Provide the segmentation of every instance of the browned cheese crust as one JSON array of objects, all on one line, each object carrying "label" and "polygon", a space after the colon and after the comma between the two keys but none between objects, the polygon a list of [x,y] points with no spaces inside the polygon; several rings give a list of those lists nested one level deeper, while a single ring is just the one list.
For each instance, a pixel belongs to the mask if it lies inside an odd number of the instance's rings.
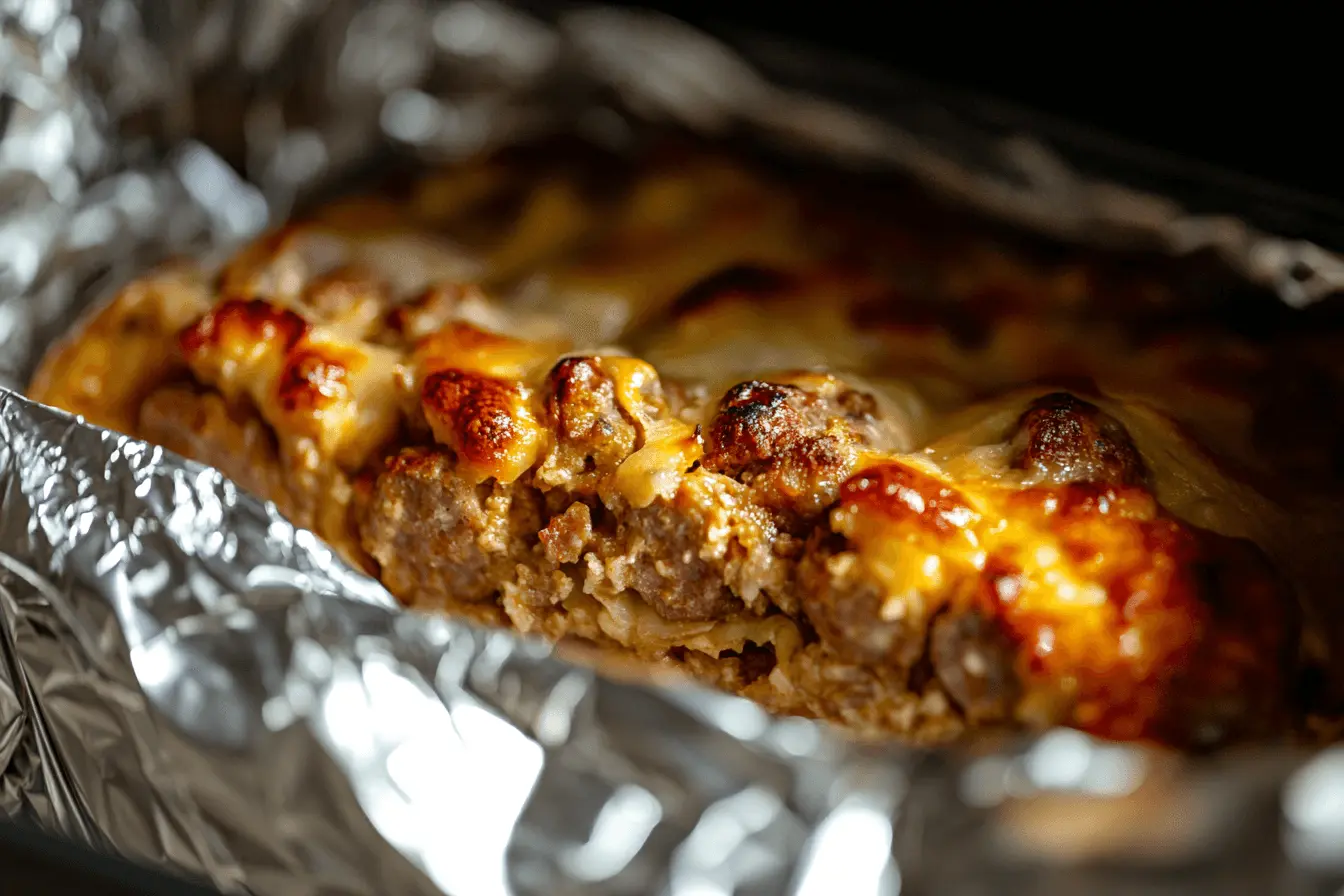
[{"label": "browned cheese crust", "polygon": [[[1263,346],[1212,328],[1152,339],[1178,301],[1174,285],[1103,259],[1041,258],[1009,249],[938,208],[901,196],[871,215],[838,187],[789,189],[719,154],[657,153],[641,167],[507,152],[418,183],[409,197],[344,202],[262,238],[217,273],[176,265],[128,287],[50,354],[31,388],[34,397],[212,464],[323,537],[412,608],[442,610],[681,671],[785,713],[829,719],[858,734],[940,744],[974,730],[1067,724],[1106,736],[1199,747],[1302,730],[1301,667],[1331,652],[1307,597],[1330,584],[1335,433],[1308,429],[1264,386],[1282,374],[1283,359]],[[1291,352],[1297,363],[1327,348],[1311,343]]]}]

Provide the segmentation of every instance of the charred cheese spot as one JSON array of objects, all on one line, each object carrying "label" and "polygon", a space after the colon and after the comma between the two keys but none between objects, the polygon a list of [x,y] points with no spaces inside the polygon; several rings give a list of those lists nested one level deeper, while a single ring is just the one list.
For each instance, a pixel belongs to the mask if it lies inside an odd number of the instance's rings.
[{"label": "charred cheese spot", "polygon": [[230,299],[222,302],[185,330],[181,337],[181,347],[186,355],[191,356],[207,351],[258,351],[276,345],[287,351],[308,331],[308,324],[299,314],[261,299]]},{"label": "charred cheese spot", "polygon": [[334,343],[305,339],[287,355],[276,388],[276,411],[262,410],[269,420],[287,435],[310,438],[324,456],[332,458],[343,469],[356,470],[369,461],[375,451],[394,436],[402,420],[396,392],[396,355],[376,346]]},{"label": "charred cheese spot", "polygon": [[362,360],[358,356],[331,346],[303,345],[290,352],[286,359],[277,387],[277,398],[282,409],[288,413],[317,413],[349,400],[350,394],[347,378],[351,364]]},{"label": "charred cheese spot", "polygon": [[835,502],[841,483],[853,472],[862,452],[909,448],[909,416],[883,413],[874,395],[851,388],[834,376],[812,372],[785,374],[771,382],[751,381],[734,386],[724,397],[707,431],[706,469],[729,475],[751,486],[756,499],[768,507],[809,518]]},{"label": "charred cheese spot", "polygon": [[260,405],[265,404],[265,398],[257,394],[256,383],[273,381],[287,353],[309,332],[310,325],[299,314],[260,299],[230,299],[221,303],[183,331],[179,343],[183,355],[193,373],[203,381],[215,384],[226,397],[233,401],[247,394]]},{"label": "charred cheese spot", "polygon": [[459,472],[475,483],[492,477],[502,483],[512,482],[534,465],[542,445],[541,431],[530,409],[526,390],[519,384],[469,371],[453,369],[430,374],[425,380],[421,394],[422,407],[436,440],[452,448],[459,460]]},{"label": "charred cheese spot", "polygon": [[395,354],[375,346],[340,340],[338,335],[312,325],[292,311],[258,299],[225,301],[183,332],[178,342],[188,366],[199,381],[211,385],[230,401],[249,400],[294,455],[307,450],[298,444],[302,439],[341,468],[357,469],[380,444],[394,436],[400,417],[394,390]]},{"label": "charred cheese spot", "polygon": [[1015,467],[1028,470],[1048,482],[1096,482],[1120,484],[1138,484],[1146,477],[1142,461],[1123,425],[1093,405],[1061,391],[1036,399],[1018,421],[1012,443]]}]

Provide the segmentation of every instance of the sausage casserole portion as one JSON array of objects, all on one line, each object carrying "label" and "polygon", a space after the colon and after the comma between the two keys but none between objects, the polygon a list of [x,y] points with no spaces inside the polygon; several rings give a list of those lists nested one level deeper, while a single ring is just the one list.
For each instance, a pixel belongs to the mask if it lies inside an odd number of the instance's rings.
[{"label": "sausage casserole portion", "polygon": [[1327,335],[1298,335],[1289,351],[1221,326],[1191,325],[1180,282],[1120,260],[1014,250],[943,209],[900,195],[887,204],[825,185],[795,188],[721,153],[673,146],[635,165],[556,149],[505,152],[417,182],[408,195],[342,201],[262,237],[216,272],[177,262],[127,287],[49,355],[31,388],[35,398],[214,465],[375,576],[408,607],[448,612],[684,672],[779,712],[828,719],[859,735],[941,744],[977,730],[1068,725],[1105,736],[1195,748],[1303,733],[1331,692],[1312,683],[1331,656],[1331,615],[1310,600],[1337,585],[1333,478],[1344,444],[1328,423],[1335,382],[1324,372],[1304,397],[1286,368],[1332,357]]}]

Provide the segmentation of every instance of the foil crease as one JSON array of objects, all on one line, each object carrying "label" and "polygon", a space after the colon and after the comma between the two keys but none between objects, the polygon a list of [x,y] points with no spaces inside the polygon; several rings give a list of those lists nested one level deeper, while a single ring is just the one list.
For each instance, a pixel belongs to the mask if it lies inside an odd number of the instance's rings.
[{"label": "foil crease", "polygon": [[814,54],[749,40],[730,46],[656,15],[601,8],[527,8],[482,0],[251,0],[0,0],[0,649],[0,810],[85,842],[244,893],[572,893],[753,894],[1325,892],[1344,881],[1344,753],[1258,753],[1189,761],[1058,731],[975,754],[856,748],[809,721],[771,718],[749,703],[694,688],[650,688],[605,679],[553,657],[544,643],[399,611],[385,591],[212,470],[25,400],[19,393],[39,355],[106,291],[169,254],[223,252],[384,153],[440,162],[536,131],[568,126],[612,140],[643,120],[669,119],[708,133],[744,127],[774,143],[852,164],[895,167],[1004,219],[1072,240],[1216,252],[1236,271],[1295,305],[1311,304],[1344,284],[1344,264],[1327,246],[1280,238],[1254,214],[1187,207],[1171,195],[1134,189],[1076,161],[1068,141],[1028,136],[1000,114],[953,104],[882,75],[857,96],[827,92],[841,68]]}]

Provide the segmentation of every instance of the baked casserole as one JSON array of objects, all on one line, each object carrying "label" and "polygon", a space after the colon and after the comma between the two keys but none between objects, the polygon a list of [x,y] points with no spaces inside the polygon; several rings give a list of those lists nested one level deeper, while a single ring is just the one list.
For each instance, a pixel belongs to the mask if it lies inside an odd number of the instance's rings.
[{"label": "baked casserole", "polygon": [[1285,323],[1271,310],[1263,333],[1218,322],[1231,302],[1210,275],[1152,260],[1024,246],[907,191],[818,175],[801,183],[757,161],[674,140],[631,163],[602,152],[552,143],[500,152],[399,188],[326,206],[257,240],[216,271],[178,261],[126,287],[48,355],[30,390],[37,399],[216,466],[379,579],[402,602],[682,671],[781,713],[828,719],[859,735],[940,744],[980,731],[1067,725],[1110,738],[1151,740],[1195,750],[1239,741],[1311,736],[1329,728],[1333,615],[1316,597],[1338,588],[1336,376],[1330,333]]}]

